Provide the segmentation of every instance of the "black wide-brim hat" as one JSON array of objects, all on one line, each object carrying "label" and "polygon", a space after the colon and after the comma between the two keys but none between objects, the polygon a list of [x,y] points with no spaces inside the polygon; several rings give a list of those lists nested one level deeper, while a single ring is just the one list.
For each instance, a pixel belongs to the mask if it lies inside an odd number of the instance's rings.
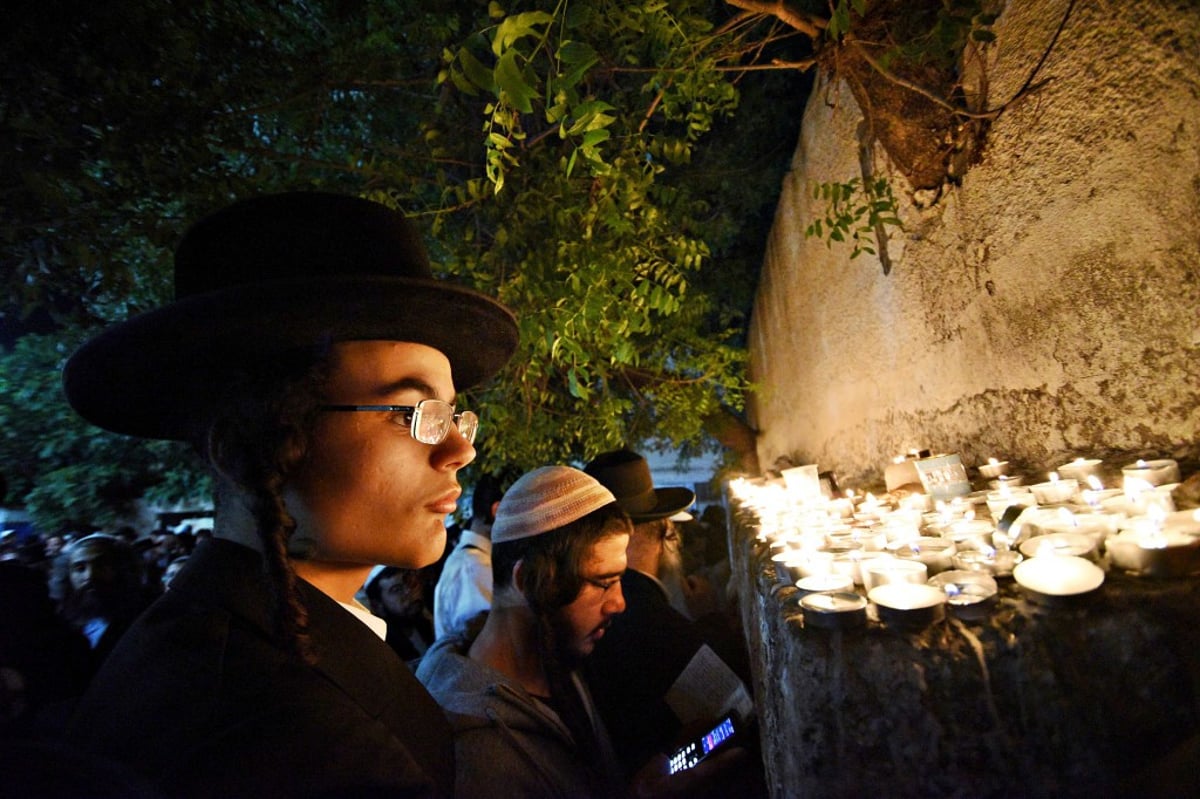
[{"label": "black wide-brim hat", "polygon": [[64,388],[70,404],[85,419],[111,431],[150,438],[189,439],[201,410],[219,394],[223,377],[288,353],[315,349],[335,341],[382,340],[420,343],[439,350],[449,359],[457,391],[483,383],[501,369],[518,345],[518,330],[512,313],[494,299],[470,289],[434,279],[419,232],[402,213],[365,199],[318,192],[294,192],[241,201],[200,221],[186,233],[175,254],[175,302],[114,325],[84,344],[69,360],[64,371]]},{"label": "black wide-brim hat", "polygon": [[670,517],[691,506],[695,500],[695,493],[689,489],[681,487],[654,488],[648,461],[641,455],[626,448],[601,454],[588,463],[584,470],[612,493],[621,507],[635,523]]}]

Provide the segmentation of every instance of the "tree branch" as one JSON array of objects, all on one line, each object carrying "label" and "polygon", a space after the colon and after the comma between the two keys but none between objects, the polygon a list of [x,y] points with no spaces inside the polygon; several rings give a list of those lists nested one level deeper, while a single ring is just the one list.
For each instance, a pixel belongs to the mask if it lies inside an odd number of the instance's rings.
[{"label": "tree branch", "polygon": [[812,15],[789,6],[786,0],[725,0],[730,5],[750,12],[773,16],[788,25],[813,39],[817,39],[828,26],[828,20]]},{"label": "tree branch", "polygon": [[855,40],[847,36],[844,40],[847,44],[855,49],[872,69],[889,81],[924,97],[940,107],[956,115],[970,118],[993,119],[999,114],[1000,110],[985,112],[971,112],[958,107],[924,87],[900,77],[886,69],[873,58],[862,45],[859,40]]},{"label": "tree branch", "polygon": [[921,95],[937,105],[959,116],[974,119],[995,119],[1015,102],[1027,94],[1040,88],[1046,81],[1034,83],[1034,79],[1045,63],[1056,44],[1072,13],[1076,0],[1068,0],[1067,8],[1055,32],[1038,62],[1031,71],[1022,87],[1006,102],[991,111],[973,112],[957,107],[927,89],[893,74],[876,61],[857,40],[853,40],[847,36],[845,41],[856,49],[867,63],[877,72],[887,80]]}]

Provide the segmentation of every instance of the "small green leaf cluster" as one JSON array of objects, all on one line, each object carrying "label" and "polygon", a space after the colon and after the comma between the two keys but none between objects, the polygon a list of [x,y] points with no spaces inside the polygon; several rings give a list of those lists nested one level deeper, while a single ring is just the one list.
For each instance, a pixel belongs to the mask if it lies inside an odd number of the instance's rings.
[{"label": "small green leaf cluster", "polygon": [[834,242],[850,242],[852,246],[850,258],[855,260],[861,253],[876,254],[875,243],[877,230],[895,227],[902,230],[903,226],[898,216],[898,204],[888,180],[884,176],[866,180],[856,177],[844,182],[831,182],[813,183],[812,198],[826,202],[824,213],[805,228],[806,238],[824,238],[830,248]]}]

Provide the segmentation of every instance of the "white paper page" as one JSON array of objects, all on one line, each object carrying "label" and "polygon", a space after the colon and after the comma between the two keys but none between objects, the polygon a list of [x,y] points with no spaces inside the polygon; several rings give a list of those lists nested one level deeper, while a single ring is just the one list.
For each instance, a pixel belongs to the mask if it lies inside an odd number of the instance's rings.
[{"label": "white paper page", "polygon": [[754,715],[753,699],[739,678],[709,646],[703,644],[668,691],[665,698],[668,705],[684,725],[698,721],[707,723],[732,710],[746,720]]}]

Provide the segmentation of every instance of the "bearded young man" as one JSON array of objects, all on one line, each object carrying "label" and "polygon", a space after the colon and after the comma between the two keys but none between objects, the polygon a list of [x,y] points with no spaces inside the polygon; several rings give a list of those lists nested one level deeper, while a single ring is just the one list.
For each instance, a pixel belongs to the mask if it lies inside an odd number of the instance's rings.
[{"label": "bearded young man", "polygon": [[458,768],[456,782],[462,796],[508,795],[526,797],[561,796],[615,796],[623,792],[623,781],[604,727],[576,670],[624,607],[620,584],[631,523],[609,492],[581,471],[565,466],[546,466],[528,473],[513,484],[500,503],[492,530],[493,605],[481,630],[472,640],[464,635],[441,638],[423,659],[416,674],[448,713],[453,724]]},{"label": "bearded young man", "polygon": [[401,213],[365,199],[303,191],[242,201],[198,223],[185,236],[175,255],[176,302],[110,328],[80,349],[66,365],[66,396],[83,418],[117,433],[190,442],[212,470],[216,491],[214,536],[200,544],[165,593],[126,634],[81,702],[68,735],[79,748],[136,769],[167,796],[262,797],[378,795],[447,797],[453,793],[453,746],[446,718],[385,641],[384,624],[353,599],[376,563],[417,569],[435,561],[444,549],[444,520],[461,494],[456,472],[473,460],[477,416],[455,406],[456,394],[495,375],[517,346],[516,322],[508,310],[481,294],[434,279],[419,234]]}]

